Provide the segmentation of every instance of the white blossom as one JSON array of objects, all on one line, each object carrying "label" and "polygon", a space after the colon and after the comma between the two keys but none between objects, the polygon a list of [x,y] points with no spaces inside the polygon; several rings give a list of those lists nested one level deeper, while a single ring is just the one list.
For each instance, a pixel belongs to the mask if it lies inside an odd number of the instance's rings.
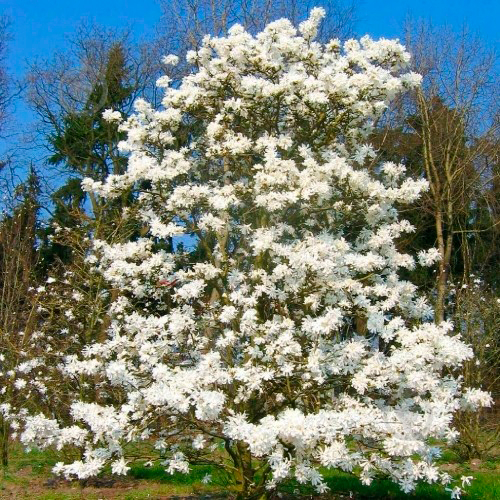
[{"label": "white blossom", "polygon": [[111,109],[106,109],[103,113],[102,115],[104,120],[110,122],[121,122],[122,120],[122,116],[120,112],[115,110],[115,111]]},{"label": "white blossom", "polygon": [[166,65],[170,65],[174,66],[178,64],[179,60],[178,56],[177,56],[173,54],[168,54],[170,55],[165,56],[162,58],[162,62]]}]

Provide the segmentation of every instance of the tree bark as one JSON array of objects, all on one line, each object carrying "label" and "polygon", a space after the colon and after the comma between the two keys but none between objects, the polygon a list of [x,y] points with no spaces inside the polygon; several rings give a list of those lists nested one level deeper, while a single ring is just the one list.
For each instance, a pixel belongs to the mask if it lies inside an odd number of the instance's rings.
[{"label": "tree bark", "polygon": [[1,463],[4,470],[8,467],[9,459],[8,446],[9,448],[9,425],[7,421],[6,421],[4,417],[0,417],[0,445]]}]

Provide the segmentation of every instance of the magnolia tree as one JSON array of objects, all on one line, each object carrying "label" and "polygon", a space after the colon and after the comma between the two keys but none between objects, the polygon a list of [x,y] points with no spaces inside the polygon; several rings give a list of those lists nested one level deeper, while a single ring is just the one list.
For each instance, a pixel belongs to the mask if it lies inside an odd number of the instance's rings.
[{"label": "magnolia tree", "polygon": [[[367,139],[376,121],[396,95],[419,84],[420,76],[404,71],[410,57],[397,41],[363,39],[320,44],[314,40],[323,11],[317,8],[296,30],[287,19],[271,23],[255,37],[235,25],[224,38],[205,37],[200,49],[187,55],[195,70],[174,88],[164,76],[157,83],[166,90],[160,111],[140,100],[135,104],[136,113],[120,126],[129,136],[119,147],[129,155],[128,171],[101,184],[88,180],[85,188],[111,198],[132,187],[140,192],[137,208],[149,234],[132,242],[112,245],[96,241],[93,262],[117,293],[108,311],[111,318],[106,340],[88,345],[79,356],[68,358],[61,370],[69,376],[87,376],[120,395],[102,403],[89,402],[76,395],[71,410],[74,426],[66,427],[42,414],[28,418],[22,440],[27,444],[86,447],[85,459],[54,468],[68,477],[85,478],[98,473],[109,463],[115,473],[126,473],[130,441],[151,444],[168,471],[188,471],[191,463],[213,463],[232,472],[241,489],[241,498],[263,498],[287,477],[313,484],[319,493],[328,489],[318,468],[327,467],[358,473],[366,485],[378,474],[387,475],[409,493],[419,481],[450,483],[450,478],[432,463],[440,451],[428,444],[430,438],[447,441],[457,436],[450,423],[457,408],[490,403],[488,394],[464,388],[453,370],[471,357],[471,351],[453,332],[451,323],[434,324],[432,309],[411,283],[400,278],[400,271],[434,263],[439,254],[434,248],[415,257],[398,252],[397,237],[414,229],[398,216],[396,205],[413,202],[427,186],[426,181],[406,178],[403,165],[377,163]],[[164,250],[170,240],[188,238],[198,246],[200,259],[188,265],[184,254]],[[106,119],[121,121],[119,112],[106,110]],[[168,56],[165,61],[175,64],[176,56]]]}]

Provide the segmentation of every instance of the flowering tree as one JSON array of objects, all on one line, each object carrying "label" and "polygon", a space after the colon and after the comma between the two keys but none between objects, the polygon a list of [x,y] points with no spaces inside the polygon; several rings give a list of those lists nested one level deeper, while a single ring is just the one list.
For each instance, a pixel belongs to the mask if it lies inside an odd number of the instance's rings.
[{"label": "flowering tree", "polygon": [[[187,54],[196,70],[173,89],[165,76],[157,83],[166,89],[162,109],[155,110],[142,100],[136,102],[136,114],[120,125],[128,137],[120,147],[130,155],[126,174],[110,176],[104,183],[87,180],[85,188],[111,198],[133,186],[141,191],[138,208],[149,234],[132,242],[112,245],[95,241],[95,266],[119,293],[109,309],[111,318],[107,340],[87,346],[79,357],[68,358],[63,371],[90,377],[113,389],[115,396],[102,404],[75,397],[71,410],[76,425],[62,428],[57,421],[39,415],[28,418],[22,440],[43,445],[76,443],[88,447],[83,461],[56,465],[56,471],[82,478],[98,473],[108,462],[117,473],[127,472],[127,441],[153,442],[169,471],[188,471],[190,463],[216,463],[232,471],[241,488],[241,498],[261,498],[287,476],[311,483],[322,493],[327,488],[318,469],[319,465],[357,472],[367,485],[377,473],[387,474],[406,491],[414,489],[417,480],[449,482],[450,478],[432,464],[438,450],[428,445],[428,438],[453,439],[452,414],[461,405],[489,404],[489,396],[477,390],[466,390],[451,373],[472,353],[453,333],[451,323],[434,324],[432,310],[413,284],[400,278],[400,270],[434,263],[439,253],[434,249],[418,254],[418,258],[398,252],[397,237],[414,229],[398,216],[396,205],[412,202],[427,185],[425,181],[405,178],[403,165],[375,164],[375,152],[366,142],[374,124],[392,98],[419,83],[419,75],[403,71],[410,57],[397,41],[364,39],[323,45],[314,41],[323,10],[315,8],[297,30],[285,19],[270,24],[255,37],[235,25],[224,38],[206,37],[199,51]],[[165,251],[165,240],[189,236],[199,247],[200,260],[187,265],[185,255]],[[120,121],[120,113],[108,109],[106,119]]]}]

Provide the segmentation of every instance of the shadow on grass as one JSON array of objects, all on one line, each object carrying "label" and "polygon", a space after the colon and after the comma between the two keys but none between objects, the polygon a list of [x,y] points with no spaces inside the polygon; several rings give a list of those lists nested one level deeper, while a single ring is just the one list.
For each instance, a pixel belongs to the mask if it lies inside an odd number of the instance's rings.
[{"label": "shadow on grass", "polygon": [[[369,486],[363,485],[360,480],[346,473],[335,471],[327,471],[323,473],[325,480],[330,489],[330,493],[334,498],[336,494],[347,498],[351,497],[357,499],[392,499],[397,500],[402,499],[416,498],[424,500],[449,500],[450,496],[443,488],[437,485],[419,485],[414,493],[409,495],[404,493],[397,485],[387,480],[376,480]],[[283,484],[280,490],[291,495],[314,495],[314,491],[313,487],[300,485],[295,481],[291,480]]]},{"label": "shadow on grass", "polygon": [[[167,473],[164,466],[158,465],[147,467],[142,464],[133,464],[128,474],[130,479],[149,481],[153,488],[155,482],[175,491],[178,486],[183,491],[199,494],[210,493],[224,496],[235,490],[235,485],[223,471],[208,465],[192,466],[189,474],[176,473],[172,474]],[[390,481],[381,479],[373,482],[369,487],[363,485],[356,477],[340,471],[332,470],[322,470],[325,480],[330,488],[330,493],[322,498],[336,498],[371,499],[406,500],[410,499],[429,500],[448,500],[451,496],[440,485],[420,484],[414,493],[408,495],[402,492],[399,487]],[[15,450],[6,480],[12,483],[27,483],[30,477],[36,476],[44,478],[51,477],[51,468],[56,462],[61,460],[61,456],[55,452],[34,450],[29,453],[19,450]],[[463,500],[500,500],[500,478],[497,460],[483,464],[484,468],[479,471],[472,471],[466,463],[458,464],[452,475],[459,477],[463,475],[475,477]],[[296,481],[290,480],[280,485],[280,490],[286,498],[299,498],[303,496],[318,498],[312,487],[301,485]],[[134,498],[149,498],[155,498],[154,493],[145,491],[143,496],[136,490]],[[212,476],[208,485],[202,481],[208,476]],[[457,457],[451,456],[441,458],[451,460]],[[55,498],[66,498],[56,494]],[[147,484],[140,487],[147,488]]]},{"label": "shadow on grass", "polygon": [[[329,487],[331,496],[340,495],[357,499],[377,499],[406,500],[410,499],[427,500],[450,500],[450,495],[443,486],[436,484],[419,484],[414,492],[406,495],[397,485],[390,481],[382,479],[376,480],[369,486],[363,485],[360,480],[346,473],[338,471],[323,471],[325,480]],[[486,472],[469,473],[465,475],[474,475],[474,480],[463,497],[464,500],[500,500],[500,476],[493,472]],[[314,490],[310,487],[305,487],[294,481],[288,481],[279,489],[288,494],[314,495]]]},{"label": "shadow on grass", "polygon": [[192,466],[189,474],[184,474],[177,472],[173,474],[167,473],[164,466],[158,465],[148,467],[138,464],[136,465],[132,465],[127,475],[135,479],[156,481],[161,483],[184,484],[191,484],[201,482],[205,476],[209,475],[215,478],[218,472],[214,467],[208,465],[206,466]]},{"label": "shadow on grass", "polygon": [[[346,473],[335,471],[324,471],[325,480],[330,488],[330,493],[349,497],[350,493],[355,499],[401,499],[416,498],[424,500],[449,500],[450,496],[443,488],[437,485],[419,485],[415,493],[411,495],[404,494],[397,485],[387,480],[374,481],[371,486],[365,486],[356,478]],[[130,467],[129,475],[135,479],[147,480],[169,484],[201,485],[204,477],[208,475],[212,476],[211,487],[219,487],[221,491],[227,491],[230,481],[221,471],[210,466],[193,466],[189,474],[185,475],[180,473],[168,474],[162,466],[145,467],[141,464]],[[292,479],[281,484],[280,491],[288,497],[313,496],[317,498],[317,495],[312,487],[302,485]]]},{"label": "shadow on grass", "polygon": [[[179,485],[189,485],[196,486],[198,490],[205,490],[227,492],[234,489],[235,485],[226,472],[219,468],[208,465],[199,465],[191,466],[189,474],[184,474],[177,472],[171,474],[166,471],[164,466],[158,465],[148,467],[139,464],[132,465],[127,475],[137,480],[147,480],[157,482],[162,484]],[[204,484],[205,479],[209,479],[208,484]]]}]

